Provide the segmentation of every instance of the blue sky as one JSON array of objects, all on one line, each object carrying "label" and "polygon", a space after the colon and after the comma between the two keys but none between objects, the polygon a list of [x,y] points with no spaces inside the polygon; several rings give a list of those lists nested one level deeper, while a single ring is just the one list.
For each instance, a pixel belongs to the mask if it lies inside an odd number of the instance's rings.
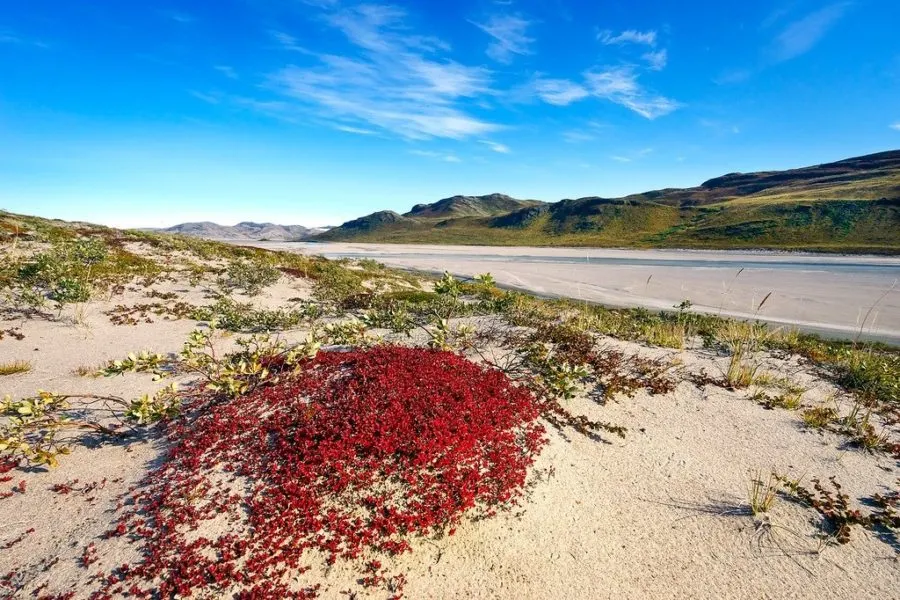
[{"label": "blue sky", "polygon": [[614,196],[663,187],[688,186],[727,172],[790,168],[900,147],[900,4],[897,0],[713,2],[537,0],[367,3],[339,0],[169,0],[161,2],[42,0],[0,0],[0,207],[19,212],[123,226],[164,226],[192,219],[230,224],[247,219],[312,225],[335,224],[378,209],[408,210],[412,205],[458,194],[507,193],[517,197],[550,200],[591,195]]}]

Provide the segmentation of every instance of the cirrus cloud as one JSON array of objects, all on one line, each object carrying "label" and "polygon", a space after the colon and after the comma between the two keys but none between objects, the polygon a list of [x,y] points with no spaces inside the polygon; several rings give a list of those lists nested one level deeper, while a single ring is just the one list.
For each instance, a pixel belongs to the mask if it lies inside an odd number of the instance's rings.
[{"label": "cirrus cloud", "polygon": [[572,103],[587,97],[589,93],[583,86],[564,79],[543,79],[539,78],[533,83],[535,92],[544,102],[559,106],[565,106]]},{"label": "cirrus cloud", "polygon": [[604,30],[597,35],[597,39],[605,45],[641,44],[653,47],[657,41],[657,32],[654,30],[643,32],[635,30],[626,30],[615,36],[611,30]]},{"label": "cirrus cloud", "polygon": [[485,51],[489,57],[498,62],[509,65],[515,55],[524,55],[531,54],[530,46],[535,40],[527,36],[526,31],[531,26],[531,22],[517,15],[494,15],[486,23],[471,22],[494,39]]},{"label": "cirrus cloud", "polygon": [[[270,75],[269,87],[293,101],[297,110],[313,111],[317,117],[331,120],[341,126],[360,129],[376,128],[407,139],[444,138],[459,139],[487,134],[501,129],[500,125],[480,118],[473,114],[471,105],[476,98],[492,94],[491,74],[486,68],[468,66],[437,56],[450,47],[437,38],[412,34],[405,22],[406,12],[396,6],[362,5],[326,14],[324,21],[342,33],[356,50],[353,56],[310,53],[316,61],[308,66],[289,65]],[[287,49],[295,49],[295,40],[284,33],[280,40]]]},{"label": "cirrus cloud", "polygon": [[769,49],[772,60],[776,62],[783,62],[797,57],[809,51],[817,44],[845,13],[850,6],[850,2],[839,2],[815,11],[792,23],[779,34],[773,41]]}]

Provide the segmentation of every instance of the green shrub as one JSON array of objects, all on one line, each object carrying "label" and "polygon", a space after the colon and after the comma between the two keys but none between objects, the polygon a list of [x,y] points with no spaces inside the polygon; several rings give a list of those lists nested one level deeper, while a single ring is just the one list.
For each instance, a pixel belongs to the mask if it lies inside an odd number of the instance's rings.
[{"label": "green shrub", "polygon": [[421,290],[399,290],[401,291],[386,292],[377,296],[375,303],[379,306],[388,306],[394,303],[423,304],[432,302],[438,299],[439,295],[435,293]]},{"label": "green shrub", "polygon": [[319,264],[314,274],[315,282],[313,292],[314,297],[319,301],[338,306],[351,296],[367,293],[367,289],[363,285],[363,277],[358,273],[333,262]]},{"label": "green shrub", "polygon": [[289,309],[264,309],[254,308],[250,303],[239,303],[229,298],[220,298],[215,304],[196,308],[191,314],[191,318],[200,321],[215,321],[220,328],[231,331],[240,332],[260,332],[284,330],[294,328],[306,321],[320,316],[320,311],[316,305],[308,303],[299,304]]},{"label": "green shrub", "polygon": [[223,283],[227,288],[243,290],[248,295],[253,296],[257,295],[265,288],[277,282],[282,274],[274,265],[260,261],[237,260],[232,262],[228,265]]}]

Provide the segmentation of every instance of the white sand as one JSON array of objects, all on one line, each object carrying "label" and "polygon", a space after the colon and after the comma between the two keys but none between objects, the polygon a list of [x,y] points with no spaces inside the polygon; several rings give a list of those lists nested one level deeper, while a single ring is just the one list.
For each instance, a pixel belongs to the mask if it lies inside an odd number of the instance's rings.
[{"label": "white sand", "polygon": [[[460,526],[455,536],[414,543],[414,552],[395,559],[380,558],[390,572],[407,574],[406,598],[569,598],[573,600],[601,598],[744,598],[827,599],[900,598],[900,569],[895,548],[856,527],[849,545],[819,548],[820,520],[816,512],[779,499],[770,513],[771,526],[757,531],[752,517],[727,511],[746,508],[750,470],[778,470],[808,479],[836,475],[853,501],[895,488],[899,465],[891,459],[844,448],[844,438],[803,429],[797,412],[764,409],[748,399],[749,390],[735,392],[681,382],[673,393],[660,396],[639,395],[600,407],[583,396],[570,401],[573,410],[629,428],[627,438],[595,443],[574,433],[568,440],[554,431],[535,468],[531,492],[519,511]],[[145,444],[76,449],[56,471],[15,473],[15,480],[1,485],[3,492],[22,478],[29,490],[1,501],[0,545],[35,527],[24,541],[0,552],[0,575],[15,569],[22,574],[23,587],[14,597],[27,597],[45,583],[44,594],[76,590],[76,598],[87,598],[91,574],[134,559],[133,549],[98,538],[114,519],[115,497],[140,478],[162,454],[161,444],[152,440]],[[179,321],[116,327],[102,313],[111,303],[92,303],[87,307],[84,326],[40,320],[0,325],[21,325],[25,340],[0,340],[0,362],[23,358],[35,363],[32,372],[0,378],[0,392],[22,397],[42,388],[60,392],[110,393],[129,398],[163,386],[142,373],[103,379],[78,378],[70,371],[143,349],[162,353],[177,352],[194,322]],[[803,404],[814,406],[836,397],[846,411],[848,399],[798,361],[768,358],[765,367],[806,387]],[[680,352],[605,340],[631,353],[670,360],[691,371],[722,372],[727,359],[696,348]],[[360,572],[341,562],[329,571],[318,565],[303,579],[323,582],[322,598],[347,599],[340,591],[351,589],[369,598],[356,582]],[[83,483],[108,479],[106,486],[88,499],[80,494],[60,496],[48,488],[76,477]],[[261,302],[272,306],[307,292],[302,283],[284,280],[266,292]],[[100,561],[86,569],[77,564],[83,548],[96,542]],[[168,284],[159,290],[178,289],[185,299],[200,302],[201,292]],[[135,290],[111,304],[148,301]],[[553,265],[535,281],[553,281]],[[383,589],[370,597],[387,597]]]}]

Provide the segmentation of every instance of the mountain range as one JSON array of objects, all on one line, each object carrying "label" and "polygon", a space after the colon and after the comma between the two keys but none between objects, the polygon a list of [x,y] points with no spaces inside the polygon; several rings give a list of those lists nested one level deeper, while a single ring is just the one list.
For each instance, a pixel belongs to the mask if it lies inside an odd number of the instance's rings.
[{"label": "mountain range", "polygon": [[247,240],[258,241],[262,240],[279,241],[296,241],[308,239],[312,236],[325,232],[329,228],[309,228],[298,225],[280,225],[269,223],[241,222],[234,226],[225,226],[210,222],[189,222],[154,231],[185,235],[209,239],[230,240]]},{"label": "mountain range", "polygon": [[311,237],[315,240],[334,241],[503,245],[714,248],[760,248],[823,251],[900,253],[900,149],[798,169],[722,175],[691,188],[670,188],[615,198],[587,197],[548,203],[535,200],[520,200],[499,193],[482,196],[455,196],[430,204],[418,204],[405,214],[381,210]]}]

